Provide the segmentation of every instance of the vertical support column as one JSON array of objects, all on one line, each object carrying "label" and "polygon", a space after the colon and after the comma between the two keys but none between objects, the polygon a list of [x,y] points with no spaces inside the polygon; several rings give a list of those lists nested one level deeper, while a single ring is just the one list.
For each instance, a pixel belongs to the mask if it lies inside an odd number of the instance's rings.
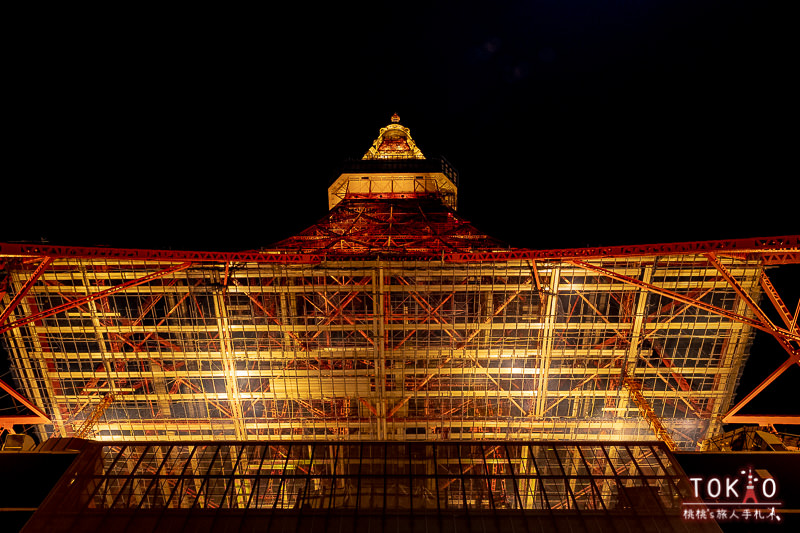
[{"label": "vertical support column", "polygon": [[[619,456],[618,445],[615,444],[608,447],[602,446],[603,455],[607,463],[606,467],[602,473],[605,477],[603,481],[601,492],[601,498],[606,508],[614,508],[614,504],[621,506],[624,500],[624,497],[621,492],[621,485],[619,481],[617,469],[615,465],[619,460]],[[616,494],[617,502],[612,500]]]},{"label": "vertical support column", "polygon": [[430,494],[434,495],[438,500],[438,495],[437,476],[436,472],[437,466],[435,458],[436,456],[434,449],[435,445],[430,443],[425,445],[425,455],[423,459],[425,466],[425,485]]},{"label": "vertical support column", "polygon": [[[89,309],[90,316],[102,357],[103,365],[107,375],[107,380],[110,393],[116,396],[117,392],[114,381],[114,376],[116,372],[115,362],[112,355],[107,352],[105,338],[102,333],[103,326],[98,317],[98,312],[95,301],[89,301],[87,305]],[[88,293],[89,289],[89,284],[86,278],[84,269],[81,270]]]},{"label": "vertical support column", "polygon": [[[624,374],[629,378],[635,379],[634,372],[639,352],[639,346],[641,339],[648,295],[648,291],[644,288],[640,288],[637,295],[637,300],[633,318],[633,323],[631,329],[630,342],[623,367]],[[653,266],[645,266],[642,272],[641,281],[646,284],[650,285],[653,275]],[[619,407],[623,408],[617,413],[625,413],[630,406],[630,395],[621,395]]]},{"label": "vertical support column", "polygon": [[228,497],[232,508],[235,499],[237,509],[244,509],[250,498],[251,486],[250,480],[244,477],[247,473],[247,468],[248,462],[247,453],[248,449],[247,445],[242,444],[241,446],[231,446],[229,457],[231,472],[231,478],[230,486],[226,489],[230,491]]},{"label": "vertical support column", "polygon": [[[485,314],[482,318],[480,315],[476,321],[477,327],[483,322],[488,321],[489,326],[484,330],[483,335],[484,345],[489,347],[492,331],[491,324],[493,320],[494,312],[494,291],[482,292],[479,293],[479,298],[482,298],[485,302]],[[480,284],[479,289],[480,291]]]},{"label": "vertical support column", "polygon": [[[519,486],[520,497],[523,509],[532,509],[534,501],[533,496],[536,489],[536,479],[531,478],[529,479],[520,479]],[[529,454],[529,445],[520,445],[521,451],[519,474],[523,475],[527,475],[531,473]]]},{"label": "vertical support column", "polygon": [[[563,470],[565,475],[574,477],[568,478],[568,486],[575,504],[578,505],[577,499],[585,493],[584,489],[576,490],[577,482],[578,478],[577,477],[578,472],[575,465],[580,462],[581,458],[578,449],[577,442],[575,446],[567,446],[563,448],[565,452],[565,458],[569,461],[566,465],[562,462],[561,467]],[[591,491],[591,487],[590,485],[589,491]]]},{"label": "vertical support column", "polygon": [[[156,402],[162,418],[172,418],[171,405],[167,385],[167,381],[164,376],[163,367],[155,362],[151,361],[147,364],[152,378],[153,391],[156,393]],[[179,317],[184,314],[179,307],[185,305],[177,301],[175,295],[167,293],[163,296],[166,304],[166,310],[175,310],[175,315],[170,316],[170,311],[164,319],[170,324],[181,325],[181,321]],[[185,339],[185,332],[179,333],[181,339]],[[174,435],[174,430],[167,432]]]},{"label": "vertical support column", "polygon": [[542,417],[544,413],[546,404],[546,397],[548,389],[549,371],[554,341],[554,332],[557,316],[558,288],[560,280],[560,267],[553,266],[550,274],[549,291],[546,300],[544,321],[540,346],[541,360],[541,365],[535,407],[535,414],[537,418]]},{"label": "vertical support column", "polygon": [[[11,351],[16,357],[16,363],[23,381],[22,385],[27,397],[46,413],[50,414],[54,427],[54,433],[58,433],[59,437],[67,437],[66,431],[63,408],[55,398],[56,393],[45,356],[45,352],[36,329],[36,322],[27,325],[30,335],[30,340],[33,346],[33,352],[26,350],[21,327],[10,329],[15,344],[11,346]],[[9,318],[13,322],[15,315],[19,318],[33,314],[28,298],[23,298]],[[52,413],[47,412],[45,400],[41,393],[41,389],[37,382],[34,360],[38,364],[39,370],[44,388],[52,406]],[[22,281],[15,273],[12,280],[17,294],[21,289]],[[49,437],[41,426],[36,425],[42,442]],[[36,298],[29,294],[30,298]]]},{"label": "vertical support column", "polygon": [[[91,397],[99,400],[88,413],[84,422],[80,427],[85,428],[86,436],[94,435],[94,427],[101,417],[106,405],[104,397],[113,398],[120,398],[118,385],[115,381],[118,372],[126,370],[126,359],[115,360],[114,352],[120,351],[117,345],[106,338],[104,331],[106,327],[101,318],[108,314],[109,303],[106,297],[87,301],[84,305],[76,307],[77,311],[82,312],[87,309],[92,325],[92,330],[82,328],[83,332],[87,334],[87,338],[93,333],[98,346],[103,368],[106,374],[107,392],[98,390],[97,397]],[[86,295],[91,295],[94,289],[103,290],[99,287],[102,282],[92,275],[82,263],[79,269]],[[82,408],[78,405],[70,406],[73,415]],[[88,383],[84,382],[81,387],[86,387]],[[88,423],[92,418],[93,422]],[[90,402],[89,397],[86,402]]]},{"label": "vertical support column", "polygon": [[[739,375],[738,366],[742,364],[741,359],[743,352],[742,342],[750,333],[752,327],[743,323],[741,329],[729,328],[729,338],[725,340],[723,352],[720,357],[719,367],[713,368],[717,373],[714,383],[714,392],[721,390],[726,391],[719,398],[714,400],[710,416],[710,426],[707,432],[707,438],[712,438],[722,430],[722,418],[729,409],[733,401],[736,384]],[[734,312],[744,315],[747,309],[747,304],[743,298],[737,298]],[[740,361],[735,361],[738,354]]]},{"label": "vertical support column", "polygon": [[[120,504],[120,498],[124,499],[120,506],[132,508],[141,505],[146,484],[142,478],[136,475],[142,473],[139,469],[141,464],[151,448],[155,449],[157,446],[142,444],[137,444],[127,448],[130,450],[135,450],[137,453],[130,453],[126,459],[126,467],[127,480],[123,486],[123,490],[120,491],[112,505]],[[126,483],[128,486],[128,492],[123,491]]]},{"label": "vertical support column", "polygon": [[374,361],[376,392],[379,398],[376,407],[378,414],[377,439],[382,440],[387,440],[387,422],[386,418],[387,408],[385,396],[386,362],[386,355],[385,322],[387,318],[385,312],[385,304],[384,269],[381,259],[377,261],[377,267],[373,271],[372,289],[373,299],[373,330],[375,357]]},{"label": "vertical support column", "polygon": [[245,440],[246,436],[243,425],[244,423],[241,398],[236,377],[236,365],[233,346],[230,333],[230,328],[225,299],[225,288],[214,288],[213,297],[216,317],[219,333],[220,349],[225,377],[225,385],[230,407],[234,422],[236,440]]},{"label": "vertical support column", "polygon": [[[294,324],[297,315],[296,310],[296,302],[294,296],[289,287],[292,283],[291,277],[286,276],[286,286],[280,284],[276,285],[279,292],[279,311],[281,318],[281,323],[286,326]],[[290,330],[285,330],[284,335],[284,346],[286,350],[290,349],[294,342]]]},{"label": "vertical support column", "polygon": [[[212,447],[214,445],[194,445],[195,449],[192,453],[189,460],[190,471],[189,478],[185,480],[180,497],[178,500],[178,508],[187,505],[181,501],[185,496],[189,502],[191,497],[190,486],[190,482],[194,487],[194,492],[198,497],[198,504],[201,509],[204,504],[204,497],[201,493],[203,484],[202,479],[203,474],[200,470],[201,463],[198,459],[198,455],[195,448],[202,446],[203,450],[202,454],[207,452],[206,448]],[[212,462],[216,459],[212,456]]]},{"label": "vertical support column", "polygon": [[170,454],[173,446],[166,446],[167,454],[164,454],[164,446],[153,446],[154,454],[156,458],[156,462],[159,466],[156,472],[157,489],[152,486],[153,482],[151,482],[151,486],[147,489],[145,496],[151,498],[155,502],[157,501],[159,506],[165,506],[171,490],[166,475],[163,473],[166,460]]},{"label": "vertical support column", "polygon": [[[48,412],[44,409],[46,404],[40,388],[36,385],[37,381],[31,355],[26,349],[20,332],[21,328],[10,329],[11,338],[9,344],[10,354],[20,378],[18,384],[25,395],[29,399],[44,412]],[[54,407],[52,411],[52,421],[54,428],[62,437],[66,437],[62,416],[54,401],[50,401]],[[42,372],[45,389],[51,400],[54,392],[48,380],[45,366],[42,362],[40,370]],[[37,424],[35,427],[42,443],[48,436],[43,426]]]}]

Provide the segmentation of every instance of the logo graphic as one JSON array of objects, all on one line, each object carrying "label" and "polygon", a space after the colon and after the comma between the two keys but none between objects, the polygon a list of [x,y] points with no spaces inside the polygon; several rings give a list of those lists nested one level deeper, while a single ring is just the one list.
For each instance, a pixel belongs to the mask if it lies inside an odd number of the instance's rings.
[{"label": "logo graphic", "polygon": [[683,519],[688,520],[704,520],[715,519],[719,521],[733,521],[737,520],[770,522],[777,523],[781,521],[781,516],[775,509],[782,506],[782,502],[776,499],[777,491],[777,482],[767,470],[753,470],[752,465],[740,470],[737,476],[715,476],[706,478],[696,477],[689,478],[694,490],[694,497],[700,501],[683,503]]}]

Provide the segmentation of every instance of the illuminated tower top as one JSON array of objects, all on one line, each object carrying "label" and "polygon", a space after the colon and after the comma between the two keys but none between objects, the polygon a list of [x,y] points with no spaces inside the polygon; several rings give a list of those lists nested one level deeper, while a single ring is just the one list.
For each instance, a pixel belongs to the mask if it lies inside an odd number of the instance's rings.
[{"label": "illuminated tower top", "polygon": [[373,143],[369,150],[364,155],[363,159],[426,159],[411,137],[409,129],[399,124],[400,118],[396,113],[391,118],[391,123],[380,130],[378,138]]},{"label": "illuminated tower top", "polygon": [[344,199],[407,199],[429,197],[439,198],[444,204],[453,209],[457,207],[457,173],[444,158],[426,158],[411,137],[409,129],[399,124],[400,118],[396,113],[391,118],[391,123],[380,129],[378,136],[361,160],[350,160],[345,163],[339,176],[328,189],[329,206],[331,210]]}]

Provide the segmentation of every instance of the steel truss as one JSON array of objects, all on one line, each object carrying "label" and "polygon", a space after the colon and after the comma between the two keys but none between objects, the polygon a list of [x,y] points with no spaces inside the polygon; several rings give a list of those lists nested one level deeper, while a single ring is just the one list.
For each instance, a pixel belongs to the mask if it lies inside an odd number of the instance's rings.
[{"label": "steel truss", "polygon": [[[171,260],[157,251],[108,251],[0,244],[0,252],[8,256],[4,331],[21,388],[54,421],[47,434],[72,435],[108,394],[115,398],[94,426],[98,439],[326,439],[623,438],[652,438],[656,426],[682,448],[693,448],[717,431],[727,411],[755,329],[770,332],[791,356],[782,369],[797,362],[798,322],[765,275],[767,255],[795,253],[798,237],[576,251],[536,251],[523,258],[508,259],[521,251],[491,252],[496,244],[444,209],[404,219],[390,201],[366,205],[344,201],[333,222],[285,242],[272,253],[246,252],[247,260],[230,260],[236,255],[175,252]],[[763,291],[776,308],[781,324],[771,322],[757,304]],[[307,248],[326,249],[313,262]]]},{"label": "steel truss", "polygon": [[[9,346],[19,390],[53,420],[44,433],[65,436],[92,431],[97,438],[137,440],[221,439],[394,440],[423,439],[647,439],[655,434],[673,447],[692,448],[717,432],[722,421],[745,421],[739,409],[800,358],[799,306],[793,314],[767,277],[766,267],[800,263],[800,236],[552,250],[513,249],[481,232],[455,213],[458,176],[444,160],[426,159],[395,114],[360,162],[348,162],[329,190],[329,214],[308,229],[267,249],[230,253],[0,243],[0,330]],[[789,355],[787,362],[729,412],[729,407],[755,331],[768,332]],[[763,291],[775,309],[775,321],[758,304]],[[771,418],[759,422],[800,422],[797,417]]]},{"label": "steel truss", "polygon": [[[497,249],[479,249],[464,239],[460,240],[461,251],[442,250],[447,246],[436,245],[435,249],[423,248],[415,252],[407,251],[403,256],[408,259],[440,259],[447,262],[466,262],[524,260],[528,261],[628,257],[645,257],[702,253],[714,253],[740,259],[760,260],[764,265],[800,264],[800,235],[789,236],[655,244],[538,250],[532,249],[507,249],[503,244]],[[99,247],[74,247],[44,244],[0,243],[0,258],[67,258],[207,263],[243,263],[316,264],[326,260],[356,259],[373,253],[361,248],[346,250],[342,247],[332,250],[327,246],[331,241],[315,239],[319,244],[307,247],[310,251],[292,253],[290,249],[303,249],[297,240],[287,239],[284,243],[286,247],[239,252],[164,250]],[[453,214],[453,219],[459,225],[469,224]],[[0,278],[0,297],[4,294],[4,287]],[[329,223],[327,219],[320,222],[323,226]],[[335,234],[332,241],[341,240]],[[451,246],[460,242],[452,239]],[[348,231],[346,226],[340,231]]]},{"label": "steel truss", "polygon": [[[555,532],[554,515],[563,523],[571,517],[579,530],[639,527],[646,531],[669,524],[679,530],[683,502],[694,501],[691,485],[666,447],[657,442],[597,442],[589,443],[488,441],[479,443],[431,442],[272,442],[250,443],[143,443],[121,442],[111,446],[84,442],[81,455],[26,527],[32,531],[117,530],[129,529],[156,530],[195,529],[195,523],[222,527],[235,516],[238,530],[283,531],[282,522],[291,512],[303,515],[291,530],[350,530],[379,525],[384,515],[419,515],[427,530],[444,531],[436,521],[451,514],[495,522],[489,531],[506,531],[506,519],[529,514]],[[347,527],[322,527],[334,515],[348,515]],[[256,530],[245,520],[245,514],[257,523]]]}]

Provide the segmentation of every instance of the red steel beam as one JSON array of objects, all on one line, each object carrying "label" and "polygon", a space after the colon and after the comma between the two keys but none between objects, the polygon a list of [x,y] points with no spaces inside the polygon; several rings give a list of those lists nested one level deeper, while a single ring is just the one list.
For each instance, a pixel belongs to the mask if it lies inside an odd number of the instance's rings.
[{"label": "red steel beam", "polygon": [[[740,410],[764,389],[782,374],[791,366],[800,360],[800,350],[794,350],[783,364],[765,379],[754,389],[749,393],[732,408],[728,412],[723,418],[723,423],[728,423],[737,422],[746,423],[745,418],[749,420],[753,419],[766,420],[774,415],[735,415]],[[796,422],[764,422],[765,424],[774,423],[783,423],[800,424],[800,416],[795,416]]]},{"label": "red steel beam", "polygon": [[[134,326],[141,322],[145,316],[156,304],[164,295],[160,294],[158,295],[152,295],[146,299],[142,310],[139,317],[132,322],[125,320],[122,322]],[[110,337],[114,337],[123,343],[129,346],[136,352],[140,351],[141,344],[137,346],[128,340],[132,333],[121,334],[117,333],[109,333]],[[87,389],[93,389],[100,381],[104,379],[108,382],[109,378],[105,377],[95,377],[88,381],[84,386],[81,392],[82,395],[87,394]],[[85,405],[78,408],[78,410],[71,414],[65,422],[65,425],[84,408]],[[95,370],[96,373],[101,373],[105,367],[104,363],[100,363]],[[75,302],[75,300],[59,292],[57,293],[68,302]],[[165,286],[173,286],[177,280],[170,280]],[[116,361],[117,370],[121,370],[120,366],[125,364],[122,362]],[[160,361],[148,356],[149,360],[161,365]],[[76,303],[76,307],[84,308],[84,303]]]},{"label": "red steel beam", "polygon": [[[48,374],[48,378],[52,387],[54,394],[59,395],[63,394],[63,389],[59,375],[54,376],[53,373],[56,373],[56,364],[54,358],[44,358],[43,362]],[[46,334],[39,333],[35,335],[39,340],[41,350],[43,354],[51,352],[50,344]],[[59,413],[63,419],[67,417],[69,413],[68,407],[55,401],[52,405],[53,411]],[[31,312],[35,314],[38,313],[38,307],[35,299],[28,298],[28,305]],[[58,433],[58,429],[54,423],[53,432],[53,437]]]},{"label": "red steel beam", "polygon": [[11,428],[15,424],[51,424],[49,417],[30,401],[20,394],[12,387],[0,379],[0,387],[18,401],[25,407],[34,413],[33,415],[20,415],[0,416],[0,428],[7,427]]},{"label": "red steel beam", "polygon": [[0,303],[4,299],[9,289],[10,279],[10,271],[9,267],[10,263],[0,262]]},{"label": "red steel beam", "polygon": [[[672,315],[665,320],[657,323],[655,328],[642,331],[642,342],[649,336],[658,331],[663,325],[668,323],[673,320],[692,306],[685,305],[680,308]],[[614,335],[594,346],[590,349],[597,349],[616,341],[618,339],[630,346],[631,342],[627,339],[627,335],[623,335],[618,330],[614,329],[615,333]],[[607,368],[616,363],[621,359],[621,355],[601,367],[598,366],[598,372],[580,382],[569,391],[571,392],[577,390],[590,380],[599,378],[599,368]],[[667,311],[678,302],[673,302],[666,304],[646,317],[644,323],[649,323],[656,317]],[[699,298],[714,289],[712,288],[700,293],[702,289],[698,289],[689,293],[689,297],[694,297],[699,294]],[[653,347],[654,350],[664,364],[671,370],[672,365],[670,360],[665,361],[661,353]],[[568,397],[564,396],[555,401],[555,402],[545,409],[544,413],[550,410]],[[682,374],[675,372],[669,372],[680,384],[682,379],[688,385]],[[668,380],[659,373],[657,375],[665,384],[675,390]],[[609,323],[605,316],[596,309],[593,305],[589,304],[592,309],[605,321]],[[655,368],[650,362],[642,358],[650,367]],[[609,390],[614,390],[616,387],[610,387]],[[583,298],[582,294],[577,294]],[[613,379],[609,376],[609,380]],[[695,408],[691,404],[690,407]]]},{"label": "red steel beam", "polygon": [[[443,325],[451,325],[446,320],[439,315],[438,310],[456,293],[454,291],[438,305],[434,308],[427,299],[416,291],[410,290],[407,293],[416,301],[417,301],[428,314],[422,322],[423,325],[429,318]],[[461,341],[461,337],[455,329],[451,329],[443,328],[442,330],[455,342]],[[410,283],[401,276],[396,276],[399,281],[409,287]]]},{"label": "red steel beam", "polygon": [[[191,292],[187,290],[187,293],[181,297],[178,301],[155,326],[158,327],[162,326],[175,310],[177,310],[182,303],[190,296]],[[134,351],[138,352],[141,348],[152,336],[157,334],[154,332],[150,332],[145,337],[145,338],[134,347]],[[144,319],[144,315],[150,310],[148,309],[142,313],[135,323],[137,323]],[[203,280],[198,280],[194,285],[195,288],[200,285]],[[127,342],[127,338],[133,333],[127,333],[124,338]]]},{"label": "red steel beam", "polygon": [[774,335],[776,332],[785,338],[800,341],[800,335],[788,331],[782,328],[771,327],[759,320],[753,319],[712,305],[660,287],[620,274],[608,269],[590,264],[579,260],[569,260],[570,264],[605,275],[610,278],[642,288],[648,291],[668,297],[738,322],[746,324]]},{"label": "red steel beam", "polygon": [[735,415],[731,416],[726,416],[723,420],[724,423],[757,424],[761,426],[777,424],[792,425],[800,425],[800,415]]},{"label": "red steel beam", "polygon": [[16,307],[22,300],[29,290],[36,282],[43,273],[46,268],[52,263],[54,258],[45,256],[39,265],[17,294],[14,297],[4,311],[0,315],[0,324],[6,321]]},{"label": "red steel beam", "polygon": [[174,262],[178,261],[194,263],[231,261],[232,262],[283,263],[316,263],[324,259],[324,255],[316,254],[303,254],[288,252],[282,250],[231,252],[220,252],[165,250],[133,249],[97,247],[72,247],[52,245],[7,243],[0,243],[0,257],[42,257],[47,256],[55,258],[92,259],[105,259]]},{"label": "red steel beam", "polygon": [[777,332],[777,328],[761,309],[758,305],[724,265],[717,259],[716,255],[709,252],[706,256],[712,264],[739,296],[747,305],[758,319],[764,324],[769,327],[771,333]]},{"label": "red steel beam", "polygon": [[[344,313],[344,308],[357,296],[362,292],[361,289],[350,291],[338,306],[323,296],[328,304],[332,306],[334,311],[321,323],[316,326],[321,327],[326,326],[332,323],[335,318],[341,314],[343,319],[352,325],[356,325],[354,321]],[[354,289],[367,284],[372,278],[368,276],[351,285],[343,285],[342,287],[346,289],[350,287]],[[309,342],[317,338],[324,331],[321,329],[316,332],[309,338],[304,341]],[[374,345],[374,343],[363,331],[358,330],[370,343]]]},{"label": "red steel beam", "polygon": [[[327,326],[339,315],[349,324],[355,326],[356,322],[344,312],[344,307],[350,303],[359,293],[360,291],[351,292],[345,300],[340,306],[337,306],[332,302],[322,293],[317,291],[316,293],[322,297],[328,305],[329,305],[335,310],[332,314],[328,316],[324,322],[319,326]],[[374,346],[375,342],[363,330],[356,328],[356,331],[372,345]],[[324,330],[320,329],[307,341],[315,340]]]},{"label": "red steel beam", "polygon": [[[800,263],[800,235],[783,236],[725,240],[619,246],[540,250],[524,249],[493,251],[448,252],[400,251],[399,259],[435,259],[453,262],[468,262],[526,260],[581,259],[612,257],[671,255],[714,253],[719,254],[734,252],[754,258],[761,258],[770,264]],[[0,257],[104,258],[109,259],[152,261],[215,262],[241,262],[298,264],[315,263],[339,258],[366,257],[374,256],[377,252],[371,249],[357,253],[339,250],[323,250],[318,253],[299,253],[284,249],[271,249],[260,251],[226,252],[134,249],[97,247],[73,247],[39,244],[0,243]]]},{"label": "red steel beam", "polygon": [[800,264],[800,252],[776,252],[772,253],[767,252],[760,254],[763,262],[766,265]]},{"label": "red steel beam", "polygon": [[[647,339],[659,331],[665,326],[677,318],[692,306],[688,304],[684,304],[680,308],[666,319],[656,323],[653,328],[643,331],[642,340],[646,340]],[[660,309],[647,317],[644,323],[650,323],[654,317],[660,315],[676,305],[679,302],[673,301],[665,305]],[[704,291],[702,289],[698,289],[687,294],[688,297],[699,300],[714,290],[714,286]]]},{"label": "red steel beam", "polygon": [[712,252],[716,253],[737,252],[751,254],[755,257],[771,257],[777,254],[797,254],[800,250],[800,235],[743,239],[687,242],[622,246],[562,249],[540,250],[521,249],[497,252],[445,253],[445,260],[459,262],[474,261],[535,260],[558,259],[581,259],[612,257],[638,256],[677,255],[692,255]]},{"label": "red steel beam", "polygon": [[800,316],[800,300],[799,300],[793,317],[789,328],[790,330],[795,331],[798,323],[798,319]]},{"label": "red steel beam", "polygon": [[0,326],[0,334],[15,328],[31,323],[92,301],[100,299],[128,288],[144,284],[190,267],[193,263],[184,263],[151,274],[116,285],[107,289],[63,304],[19,319],[4,326]]},{"label": "red steel beam", "polygon": [[345,200],[382,199],[401,199],[399,200],[426,198],[437,198],[439,197],[438,193],[424,192],[417,191],[413,192],[372,192],[366,193],[346,192],[344,198]]},{"label": "red steel beam", "polygon": [[[132,326],[136,326],[143,320],[145,315],[163,298],[164,293],[156,295],[152,295],[145,300],[142,311],[137,319],[132,322],[126,319],[121,319],[120,322],[125,325]],[[110,336],[120,340],[123,343],[129,346],[136,352],[138,352],[142,343],[137,346],[128,340],[133,333],[122,334],[116,333],[109,333]],[[74,303],[76,308],[87,309],[83,306],[88,302],[77,302],[78,298],[72,298],[58,291],[57,294],[67,302]],[[177,280],[173,279],[168,282],[165,286],[170,287],[174,285]],[[54,282],[46,281],[45,283],[51,286],[64,286]],[[111,325],[110,321],[101,320],[101,324],[107,325]],[[199,279],[195,286],[199,285],[203,281]],[[101,363],[100,370],[104,366]],[[163,324],[163,320],[162,322],[157,325]]]},{"label": "red steel beam", "polygon": [[[743,423],[758,423],[764,425],[779,423],[784,424],[800,424],[800,415],[736,415],[740,410],[786,370],[795,363],[800,363],[800,350],[793,348],[780,333],[772,333],[788,353],[790,357],[758,386],[733,407],[723,418],[724,423],[736,422]],[[790,320],[788,314],[788,310],[785,306],[767,277],[762,272],[761,283],[773,303],[787,326],[792,332],[796,332],[796,322],[797,316]],[[798,302],[798,309],[800,312],[800,302]],[[754,311],[763,313],[759,309]]]},{"label": "red steel beam", "polygon": [[[727,413],[723,418],[723,423],[738,422],[744,421],[735,414],[780,375],[791,365],[800,361],[800,350],[795,350],[789,342],[790,339],[796,341],[800,340],[800,335],[775,326],[770,322],[756,321],[728,311],[643,282],[581,261],[568,261],[578,266],[604,274],[611,278],[638,286],[683,302],[750,325],[773,335],[790,356],[787,361]],[[759,318],[766,317],[763,313],[725,268],[717,261],[708,257],[736,292],[744,299]],[[766,418],[759,418],[768,424],[769,414]],[[752,415],[748,420],[753,419]]]},{"label": "red steel beam", "polygon": [[[488,324],[508,306],[523,290],[523,286],[527,287],[533,282],[533,276],[530,276],[524,283],[520,284],[520,288],[511,294],[501,305],[496,308],[491,316],[484,319],[483,324]],[[476,328],[466,339],[457,346],[457,349],[463,349],[470,341],[481,332],[481,328]]]},{"label": "red steel beam", "polygon": [[[149,296],[143,303],[141,312],[138,318],[129,324],[132,326],[137,326],[144,318],[147,313],[164,297],[164,293]],[[174,279],[167,282],[165,286],[170,287],[172,286],[178,281]],[[130,336],[132,334],[127,334],[126,338]],[[198,280],[198,285],[200,282]]]},{"label": "red steel beam", "polygon": [[[495,309],[493,314],[485,319],[482,323],[489,323],[496,316],[522,292],[523,288],[521,287],[502,303],[499,307]],[[435,371],[430,373],[418,384],[410,392],[418,391],[430,381],[443,367],[452,357],[452,355],[444,359],[437,367]],[[411,396],[407,396],[402,399],[391,409],[386,418],[389,419],[406,403],[411,399]],[[457,349],[463,349],[481,330],[477,327],[469,336],[457,345]],[[522,285],[530,285],[533,279],[531,275]],[[490,376],[488,376],[490,380],[494,381],[500,390],[503,390],[495,380]],[[516,405],[523,411],[522,407]]]},{"label": "red steel beam", "polygon": [[[135,325],[139,323],[155,304],[164,295],[162,294],[156,298],[152,296],[147,299],[144,309],[138,318],[129,325]],[[113,333],[108,334],[132,348],[136,352],[140,351],[138,347],[128,340],[132,333],[122,334]],[[94,377],[86,383],[81,391],[82,396],[87,394],[87,389],[94,389],[101,380],[106,380],[104,383],[108,381],[108,377]],[[56,293],[67,302],[75,303],[75,306],[84,309],[86,302],[80,303],[76,303],[77,299],[67,296],[59,291]],[[86,404],[78,407],[77,411],[73,412],[65,421],[65,425],[84,408]],[[101,373],[105,367],[104,363],[100,363],[96,368],[95,373]],[[49,286],[63,286],[56,282],[46,281]],[[176,280],[171,280],[166,286],[172,286]],[[117,361],[116,366],[124,365],[123,362]],[[105,321],[101,321],[101,324],[110,324],[110,322]],[[150,358],[150,360],[157,362],[155,359]],[[123,321],[127,324],[127,320]]]},{"label": "red steel beam", "polygon": [[[664,324],[668,323],[676,318],[690,307],[689,305],[685,305],[666,320],[657,323],[657,328],[642,331],[642,341],[658,331]],[[619,340],[629,345],[631,344],[625,337],[620,335],[616,329],[614,335],[593,346],[591,349],[600,349]],[[663,306],[658,310],[646,317],[645,323],[651,323],[654,317],[658,316],[667,311],[677,303],[674,301]],[[586,380],[580,383],[578,387],[582,386],[586,382],[594,378],[597,379],[600,374],[595,374]],[[617,362],[621,357],[617,357],[611,362],[601,368],[606,368],[612,364]],[[659,373],[657,376],[669,386],[668,380]],[[702,297],[713,289],[709,289],[698,297]],[[690,297],[699,293],[699,290],[690,293]],[[552,407],[567,397],[563,397],[550,407]],[[655,368],[652,364],[645,360],[648,365]],[[576,388],[571,389],[576,391]],[[682,377],[679,373],[677,375]]]},{"label": "red steel beam", "polygon": [[795,348],[789,344],[789,340],[800,341],[800,336],[796,333],[776,326],[766,315],[757,304],[730,273],[716,258],[714,254],[706,254],[710,261],[739,296],[750,308],[753,313],[768,329],[763,328],[759,328],[773,335],[782,347],[791,355]]},{"label": "red steel beam", "polygon": [[537,291],[541,300],[544,300],[543,286],[542,285],[539,274],[538,269],[534,261],[528,261],[528,266],[532,273],[535,280],[536,286]]},{"label": "red steel beam", "polygon": [[[254,305],[258,308],[278,326],[283,328],[283,323],[260,302],[246,290],[243,292]],[[296,341],[302,350],[306,350],[304,343],[297,335],[290,331],[286,333]],[[234,284],[243,289],[247,289],[235,278],[231,278],[231,280]]]},{"label": "red steel beam", "polygon": [[[796,331],[796,316],[793,318],[791,313],[777,292],[767,275],[763,270],[760,277],[760,283],[765,292],[789,331]],[[800,309],[800,300],[798,303],[798,309]]]},{"label": "red steel beam", "polygon": [[[459,472],[446,476],[452,478],[450,480],[439,487],[440,492],[445,490],[449,485],[455,482],[460,480],[460,475],[467,473],[475,467],[481,465],[477,461],[467,466],[462,469],[459,469]],[[486,451],[486,456],[493,454],[500,448],[500,446],[496,446]]]},{"label": "red steel beam", "polygon": [[359,396],[358,399],[375,417],[380,417],[380,416],[375,407],[368,401],[364,398]]},{"label": "red steel beam", "polygon": [[[684,304],[682,308],[671,316],[666,320],[656,323],[657,327],[643,331],[642,340],[646,339],[654,334],[658,331],[666,324],[678,317],[682,313],[692,306],[688,304]],[[672,301],[646,317],[645,323],[650,323],[656,317],[668,311],[670,308],[675,306],[678,302]],[[624,340],[616,333],[590,348],[591,349],[601,349],[610,344],[615,343],[619,339]],[[690,292],[686,296],[690,298],[701,298],[713,290],[712,287],[701,294],[700,290]],[[611,296],[622,305],[612,292]]]},{"label": "red steel beam", "polygon": [[[682,391],[689,393],[696,392],[694,391],[686,378],[681,374],[672,370],[674,366],[672,360],[664,354],[663,350],[662,350],[651,343],[652,348],[662,362],[669,370],[671,375],[677,382]],[[704,418],[704,415],[708,415],[705,409],[701,409],[696,399],[691,397],[691,395],[687,395],[687,401],[700,418]]]}]

